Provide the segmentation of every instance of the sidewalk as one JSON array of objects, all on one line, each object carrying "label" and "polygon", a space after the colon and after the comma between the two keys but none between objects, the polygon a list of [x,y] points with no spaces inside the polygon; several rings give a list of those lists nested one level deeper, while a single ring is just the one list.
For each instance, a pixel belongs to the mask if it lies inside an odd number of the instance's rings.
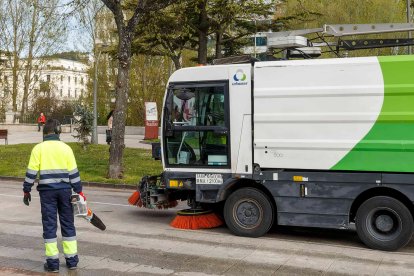
[{"label": "sidewalk", "polygon": [[[42,141],[42,132],[32,131],[27,132],[15,132],[9,133],[8,140],[9,145],[17,144],[32,143],[38,143]],[[129,148],[151,149],[151,144],[146,144],[140,142],[145,138],[143,135],[125,135],[125,146]],[[77,142],[77,139],[73,138],[73,133],[62,133],[60,136],[61,140],[65,142]],[[106,144],[106,134],[98,134],[98,144]]]}]

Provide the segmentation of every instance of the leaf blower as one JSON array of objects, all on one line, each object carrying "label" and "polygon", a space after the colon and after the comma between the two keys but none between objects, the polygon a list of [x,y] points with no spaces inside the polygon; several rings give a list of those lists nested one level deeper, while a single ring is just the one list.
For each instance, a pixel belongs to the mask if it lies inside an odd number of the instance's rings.
[{"label": "leaf blower", "polygon": [[94,226],[103,231],[107,228],[105,225],[99,217],[88,208],[87,203],[84,199],[83,197],[76,193],[73,193],[71,197],[71,201],[73,208],[75,218],[76,217],[81,217],[88,221],[89,222]]}]

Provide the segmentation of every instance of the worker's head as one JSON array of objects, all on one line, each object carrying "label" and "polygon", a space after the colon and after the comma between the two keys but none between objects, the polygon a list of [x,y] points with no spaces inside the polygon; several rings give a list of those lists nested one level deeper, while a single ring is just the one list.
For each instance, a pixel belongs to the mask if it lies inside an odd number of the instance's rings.
[{"label": "worker's head", "polygon": [[41,116],[45,115],[41,112],[40,115]]},{"label": "worker's head", "polygon": [[61,132],[61,126],[59,121],[55,119],[48,119],[45,124],[43,130],[43,135],[45,136],[51,134],[58,134],[58,136]]}]

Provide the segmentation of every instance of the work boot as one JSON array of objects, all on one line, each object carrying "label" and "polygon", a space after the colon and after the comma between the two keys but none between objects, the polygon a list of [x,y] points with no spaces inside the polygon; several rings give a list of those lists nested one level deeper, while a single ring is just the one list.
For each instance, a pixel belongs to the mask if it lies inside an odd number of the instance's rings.
[{"label": "work boot", "polygon": [[53,267],[49,267],[47,263],[44,264],[44,268],[47,272],[58,273],[59,273],[59,268]]},{"label": "work boot", "polygon": [[79,261],[79,259],[77,255],[67,258],[66,259],[66,265],[69,270],[75,270],[77,269],[77,265]]},{"label": "work boot", "polygon": [[67,268],[70,270],[76,270],[77,268],[76,264],[75,266],[71,266],[67,265]]}]

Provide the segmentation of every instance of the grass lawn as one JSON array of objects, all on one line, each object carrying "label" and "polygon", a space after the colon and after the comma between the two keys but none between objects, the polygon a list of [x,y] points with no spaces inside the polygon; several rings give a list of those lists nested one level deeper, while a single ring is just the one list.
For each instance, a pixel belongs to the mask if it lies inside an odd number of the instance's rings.
[{"label": "grass lawn", "polygon": [[[67,143],[73,150],[76,158],[82,181],[95,182],[101,182],[119,184],[129,184],[136,185],[143,175],[155,175],[162,172],[162,166],[160,161],[156,161],[152,159],[150,150],[125,148],[124,153],[124,179],[118,180],[114,180],[106,178],[109,161],[109,146],[105,145],[90,145],[85,151],[79,143]],[[17,145],[0,146],[0,176],[24,177],[31,151],[35,144],[21,144]]]}]

